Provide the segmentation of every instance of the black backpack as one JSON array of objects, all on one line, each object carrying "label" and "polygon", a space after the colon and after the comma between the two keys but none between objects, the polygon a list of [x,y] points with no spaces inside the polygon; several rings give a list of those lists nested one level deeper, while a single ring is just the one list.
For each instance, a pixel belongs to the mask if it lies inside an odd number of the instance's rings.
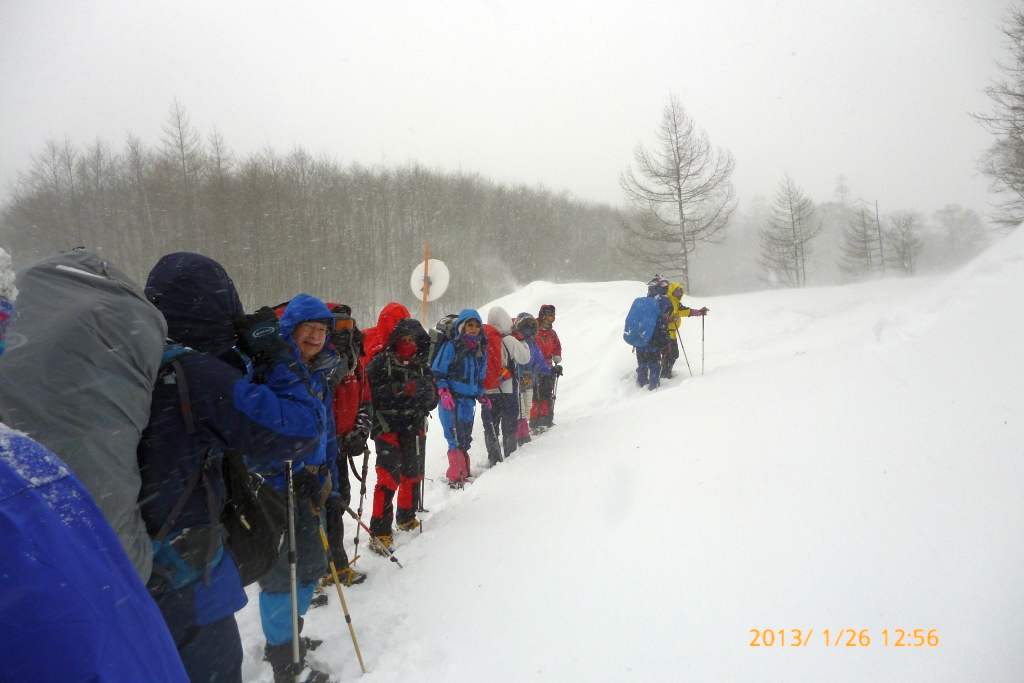
[{"label": "black backpack", "polygon": [[434,327],[429,330],[430,342],[427,365],[432,366],[434,360],[442,344],[447,341],[451,341],[456,335],[456,323],[458,318],[458,314],[447,314],[436,323]]},{"label": "black backpack", "polygon": [[[287,510],[285,498],[268,484],[262,476],[249,469],[240,453],[230,450],[223,454],[221,466],[226,491],[224,505],[218,520],[214,523],[215,511],[211,509],[210,540],[205,556],[205,573],[209,573],[209,562],[214,558],[218,530],[236,563],[243,587],[254,583],[271,571],[279,559],[287,528]],[[169,345],[165,350],[163,364],[173,364],[176,374],[176,381],[187,433],[196,432],[184,371],[176,357],[192,350],[178,345]],[[191,493],[210,461],[210,452],[190,481],[162,528],[157,541],[161,543]],[[214,496],[207,476],[201,477],[209,500]],[[200,557],[189,558],[185,552],[185,562],[195,568]],[[181,542],[182,549],[195,544]]]}]

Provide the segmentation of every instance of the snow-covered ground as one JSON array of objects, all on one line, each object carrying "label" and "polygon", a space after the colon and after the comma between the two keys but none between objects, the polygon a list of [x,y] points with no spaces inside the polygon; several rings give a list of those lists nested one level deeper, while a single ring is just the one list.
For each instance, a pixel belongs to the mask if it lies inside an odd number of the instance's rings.
[{"label": "snow-covered ground", "polygon": [[[345,593],[371,681],[1024,681],[1024,362],[1024,230],[1017,231],[950,278],[897,280],[797,291],[777,291],[685,301],[709,306],[702,357],[701,320],[684,320],[683,342],[694,378],[680,358],[677,377],[654,393],[634,386],[635,359],[620,338],[625,311],[646,288],[635,282],[559,285],[538,282],[495,302],[513,314],[553,302],[565,357],[554,429],[488,471],[479,423],[472,453],[477,480],[463,491],[450,491],[444,482],[445,448],[437,420],[432,421],[428,444],[426,508],[423,533],[396,535],[396,553],[404,569],[366,552],[357,564],[370,578]],[[342,681],[360,677],[359,668],[335,593],[328,607],[311,611],[305,633],[328,641],[310,659]],[[269,682],[254,591],[239,619],[246,653],[245,680]],[[755,629],[773,631],[774,646],[751,646]],[[864,630],[871,644],[852,645]],[[806,644],[794,647],[797,628]]]}]

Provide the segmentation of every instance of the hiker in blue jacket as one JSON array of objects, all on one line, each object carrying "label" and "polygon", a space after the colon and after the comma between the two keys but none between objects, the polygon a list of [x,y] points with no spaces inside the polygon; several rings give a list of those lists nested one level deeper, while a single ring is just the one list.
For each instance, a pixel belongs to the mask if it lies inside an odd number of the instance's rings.
[{"label": "hiker in blue jacket", "polygon": [[[145,294],[166,318],[170,340],[188,348],[174,358],[185,376],[179,377],[174,364],[165,364],[159,372],[152,398],[151,418],[138,449],[142,486],[138,500],[149,535],[157,538],[193,476],[203,466],[204,482],[193,487],[154,556],[154,575],[148,586],[163,615],[192,683],[241,683],[242,649],[234,614],[248,602],[233,557],[224,547],[217,527],[225,497],[221,461],[224,450],[235,449],[255,463],[271,463],[315,457],[322,447],[325,428],[322,403],[310,392],[306,374],[280,336],[277,318],[269,308],[246,317],[233,282],[218,262],[194,253],[177,253],[164,256],[150,272]],[[236,343],[251,361],[240,369],[226,360]],[[184,421],[181,388],[186,387],[193,430]],[[174,562],[185,557],[192,572],[175,571]]]},{"label": "hiker in blue jacket", "polygon": [[470,472],[470,461],[468,453],[471,444],[476,401],[489,405],[483,385],[486,372],[486,340],[483,334],[481,317],[476,310],[467,308],[460,312],[455,324],[456,334],[454,338],[443,343],[439,349],[432,365],[440,403],[439,416],[448,445],[449,466],[446,475],[451,485],[460,485],[466,481]]},{"label": "hiker in blue jacket", "polygon": [[[297,592],[297,606],[300,617],[306,614],[318,582],[329,569],[315,515],[321,515],[333,481],[337,480],[337,441],[328,375],[341,362],[338,352],[326,342],[329,331],[333,329],[334,316],[325,303],[307,294],[299,294],[290,301],[280,317],[281,333],[309,391],[317,399],[317,418],[324,427],[315,453],[292,461],[296,505],[295,517]],[[275,683],[295,680],[290,671],[293,656],[292,645],[291,578],[287,544],[284,544],[276,566],[258,582],[261,590],[259,600],[261,621],[266,643],[263,657],[272,665]],[[275,488],[283,492],[286,487],[286,470],[278,465],[270,468],[257,468]],[[304,637],[300,638],[300,658],[304,665],[306,649],[315,649],[321,642]],[[312,670],[306,682],[327,680],[326,674]]]},{"label": "hiker in blue jacket", "polygon": [[647,386],[651,390],[655,390],[660,384],[662,355],[670,339],[668,326],[673,309],[672,303],[667,295],[668,288],[670,283],[667,279],[655,275],[648,283],[648,291],[647,296],[653,298],[658,302],[659,314],[655,330],[648,344],[643,347],[636,348],[637,370],[637,382],[640,387]]}]

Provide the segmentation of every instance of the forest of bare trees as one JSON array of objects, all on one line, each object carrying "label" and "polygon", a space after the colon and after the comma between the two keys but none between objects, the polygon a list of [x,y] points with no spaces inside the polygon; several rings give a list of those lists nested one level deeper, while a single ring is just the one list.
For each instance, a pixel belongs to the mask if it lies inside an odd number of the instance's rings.
[{"label": "forest of bare trees", "polygon": [[200,252],[221,261],[235,280],[247,308],[281,301],[303,291],[328,299],[348,301],[363,322],[390,300],[415,305],[408,283],[413,267],[423,259],[424,242],[431,242],[431,256],[446,261],[453,275],[449,292],[430,309],[458,310],[462,305],[478,305],[536,279],[567,281],[620,279],[629,273],[613,246],[619,231],[614,210],[540,188],[497,184],[473,174],[438,172],[414,165],[397,168],[366,168],[312,155],[300,148],[283,155],[269,149],[238,158],[229,150],[219,130],[203,136],[192,126],[184,109],[176,102],[168,115],[160,145],[152,149],[133,136],[118,150],[102,139],[82,148],[67,140],[49,140],[35,156],[0,214],[0,240],[21,265],[55,251],[84,246],[105,256],[142,281],[160,256],[175,251]]}]

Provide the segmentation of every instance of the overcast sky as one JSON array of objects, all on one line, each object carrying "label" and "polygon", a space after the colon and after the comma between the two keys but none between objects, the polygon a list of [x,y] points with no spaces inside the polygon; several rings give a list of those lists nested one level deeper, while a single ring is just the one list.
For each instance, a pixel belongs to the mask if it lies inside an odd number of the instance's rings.
[{"label": "overcast sky", "polygon": [[837,176],[844,174],[852,192],[889,210],[908,208],[930,213],[950,202],[985,211],[991,198],[975,164],[992,139],[968,114],[990,108],[982,89],[998,74],[995,62],[1006,54],[1000,29],[1009,0],[688,0],[517,0],[513,2],[401,0],[302,2],[0,0],[0,197],[48,136],[88,143],[100,136],[120,148],[128,131],[154,144],[175,96],[205,134],[215,125],[239,155],[271,146],[284,153],[301,144],[311,152],[366,165],[418,162],[433,168],[472,171],[499,181],[534,184],[617,205],[624,202],[617,175],[631,164],[635,144],[651,142],[670,91],[715,144],[730,150],[736,159],[735,184],[743,208],[755,195],[771,195],[786,172],[817,201],[832,199]]}]

